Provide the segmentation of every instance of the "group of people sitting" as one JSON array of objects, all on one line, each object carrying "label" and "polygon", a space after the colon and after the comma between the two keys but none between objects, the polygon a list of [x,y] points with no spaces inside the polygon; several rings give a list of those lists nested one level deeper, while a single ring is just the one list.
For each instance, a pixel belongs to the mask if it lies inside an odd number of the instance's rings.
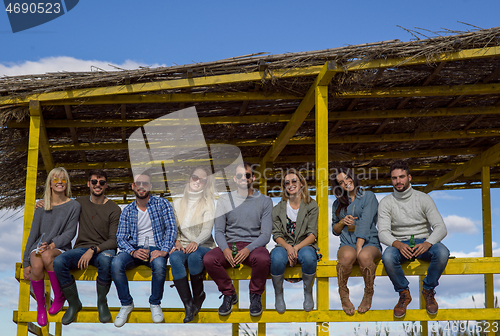
[{"label": "group of people sitting", "polygon": [[[185,186],[183,196],[175,200],[172,207],[168,200],[151,195],[152,183],[148,172],[135,175],[132,187],[137,199],[123,209],[106,197],[107,176],[104,170],[91,170],[87,184],[91,194],[71,200],[71,186],[68,173],[64,168],[54,168],[47,176],[44,198],[37,204],[23,259],[23,274],[25,279],[30,279],[37,303],[37,322],[41,327],[48,323],[43,272],[48,272],[54,298],[48,314],[58,314],[66,300],[69,305],[61,321],[66,325],[73,322],[82,308],[74,278],[70,271],[94,266],[98,269],[96,285],[99,322],[106,323],[112,319],[107,303],[107,295],[113,281],[122,307],[114,320],[115,327],[123,327],[134,307],[126,271],[140,265],[147,265],[152,271],[150,306],[153,322],[158,323],[165,321],[161,304],[169,259],[174,284],[185,309],[184,323],[192,321],[199,312],[206,297],[203,282],[206,271],[216,284],[224,299],[217,312],[223,316],[230,314],[239,297],[226,269],[244,264],[251,267],[250,294],[250,316],[260,316],[263,310],[261,299],[267,278],[271,274],[275,295],[275,308],[280,314],[286,311],[283,287],[286,267],[301,264],[304,293],[303,309],[308,312],[314,309],[313,287],[318,259],[322,258],[318,246],[318,204],[310,197],[307,182],[298,170],[288,169],[281,179],[282,199],[274,208],[271,198],[253,188],[255,177],[251,164],[244,162],[236,166],[233,179],[238,189],[219,197],[216,206],[214,178],[207,169],[200,167],[193,170]],[[333,192],[336,198],[332,208],[332,233],[340,238],[337,262],[338,288],[343,310],[350,316],[356,311],[349,298],[348,279],[354,264],[358,264],[365,282],[364,296],[357,310],[364,314],[371,308],[376,265],[380,257],[400,299],[394,309],[394,317],[403,317],[411,300],[408,282],[401,267],[402,262],[415,258],[430,262],[422,293],[425,299],[427,312],[433,316],[438,310],[434,289],[447,264],[450,251],[440,242],[446,235],[446,227],[432,199],[427,195],[412,188],[408,164],[399,160],[391,166],[390,171],[394,192],[383,199],[379,204],[374,194],[362,188],[352,170],[341,168],[332,176]],[[272,235],[276,245],[270,253],[266,247]],[[78,228],[78,236],[72,249],[71,242]],[[383,252],[380,242],[388,246]]]}]

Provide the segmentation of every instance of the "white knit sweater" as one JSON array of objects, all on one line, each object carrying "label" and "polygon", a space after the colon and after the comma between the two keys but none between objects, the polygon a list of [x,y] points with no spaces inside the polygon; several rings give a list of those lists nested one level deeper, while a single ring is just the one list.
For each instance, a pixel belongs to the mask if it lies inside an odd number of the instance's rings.
[{"label": "white knit sweater", "polygon": [[[214,223],[214,209],[203,209],[202,214],[194,214],[197,207],[196,203],[201,195],[202,191],[199,192],[189,192],[188,197],[188,201],[185,214],[182,223],[178,223],[178,232],[177,241],[178,239],[184,248],[191,242],[195,242],[200,246],[211,248],[215,247],[215,243],[212,236],[212,231]],[[178,211],[181,199],[177,199],[173,203],[175,211]]]},{"label": "white knit sweater", "polygon": [[391,194],[383,198],[379,205],[378,212],[378,232],[380,241],[390,247],[395,240],[403,241],[409,240],[413,234],[415,239],[424,238],[431,244],[439,242],[446,236],[447,232],[445,224],[434,202],[430,196],[422,192],[415,190],[410,186],[406,191],[402,192],[395,191]]}]

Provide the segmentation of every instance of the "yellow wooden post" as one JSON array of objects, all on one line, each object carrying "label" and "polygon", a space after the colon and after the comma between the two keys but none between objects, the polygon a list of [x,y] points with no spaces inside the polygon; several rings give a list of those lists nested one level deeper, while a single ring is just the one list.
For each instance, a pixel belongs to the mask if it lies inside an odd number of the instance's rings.
[{"label": "yellow wooden post", "polygon": [[[28,156],[26,178],[26,186],[24,212],[23,233],[21,257],[22,259],[30,230],[33,216],[36,198],[36,191],[38,163],[40,136],[41,114],[41,109],[39,101],[30,101],[29,105],[30,115],[30,124],[28,150]],[[18,313],[29,311],[30,291],[30,279],[20,280]],[[22,322],[18,322],[17,327],[17,335],[27,335],[28,331],[28,323]]]},{"label": "yellow wooden post", "polygon": [[[426,309],[425,301],[423,295],[422,296],[423,283],[423,279],[426,277],[421,275],[419,277],[419,299],[420,309]],[[428,322],[426,321],[420,321],[420,322],[422,329],[422,336],[427,336],[428,334]]]},{"label": "yellow wooden post", "polygon": [[[318,233],[318,245],[323,256],[322,262],[327,262],[329,257],[328,206],[328,85],[321,85],[316,87],[315,92],[315,103],[316,151],[316,165],[315,169],[316,177],[316,200],[319,206]],[[319,311],[329,311],[329,277],[319,277],[317,284],[317,307]],[[322,322],[317,322],[317,335],[329,335],[327,328],[323,328]]]},{"label": "yellow wooden post", "polygon": [[[239,334],[239,323],[233,323],[232,326],[232,336],[238,336]],[[233,284],[235,288],[236,293],[239,299],[239,280],[233,280]],[[239,311],[239,300],[237,304],[233,306],[232,311],[235,312]]]},{"label": "yellow wooden post", "polygon": [[[492,240],[491,217],[491,206],[490,183],[490,166],[483,166],[481,170],[482,194],[482,203],[483,225],[483,251],[484,257],[492,257]],[[485,288],[485,308],[494,308],[494,289],[493,274],[484,274]],[[488,335],[492,336],[495,334],[491,329]],[[495,321],[489,321],[491,325]]]}]

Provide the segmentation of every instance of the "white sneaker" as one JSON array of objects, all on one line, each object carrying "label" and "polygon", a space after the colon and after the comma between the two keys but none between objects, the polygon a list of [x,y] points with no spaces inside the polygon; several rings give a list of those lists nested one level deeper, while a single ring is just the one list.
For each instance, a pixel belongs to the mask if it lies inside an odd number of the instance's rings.
[{"label": "white sneaker", "polygon": [[152,319],[154,323],[160,323],[164,321],[164,316],[160,305],[156,305],[150,304],[150,308],[152,315]]},{"label": "white sneaker", "polygon": [[128,316],[133,309],[134,309],[134,304],[126,306],[121,306],[121,308],[115,319],[114,324],[117,327],[122,327],[127,321]]}]

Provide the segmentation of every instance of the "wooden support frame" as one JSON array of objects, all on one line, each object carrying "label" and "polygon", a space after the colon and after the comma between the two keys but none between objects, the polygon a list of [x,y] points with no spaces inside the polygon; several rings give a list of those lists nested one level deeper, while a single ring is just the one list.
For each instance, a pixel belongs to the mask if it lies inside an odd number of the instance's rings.
[{"label": "wooden support frame", "polygon": [[424,190],[427,193],[438,187],[439,187],[453,180],[462,175],[466,176],[470,176],[480,171],[483,166],[488,166],[493,165],[500,162],[500,143],[499,143],[470,160],[459,167],[441,177],[425,187]]}]

